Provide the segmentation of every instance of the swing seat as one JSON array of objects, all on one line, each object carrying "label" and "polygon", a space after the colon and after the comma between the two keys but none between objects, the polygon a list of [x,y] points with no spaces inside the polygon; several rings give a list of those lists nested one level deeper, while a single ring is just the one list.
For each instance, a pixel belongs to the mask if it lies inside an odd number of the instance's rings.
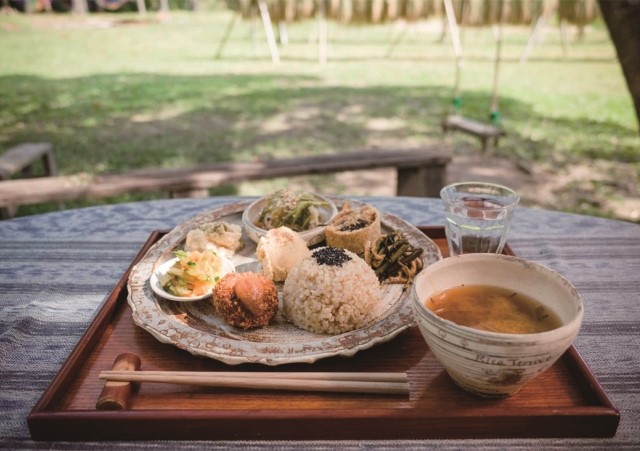
[{"label": "swing seat", "polygon": [[506,135],[506,133],[502,128],[475,120],[467,118],[457,114],[452,115],[447,115],[443,120],[441,125],[444,133],[451,131],[460,131],[474,136],[480,139],[482,144],[482,150],[485,151],[487,147],[487,141],[492,138],[496,147],[500,137]]}]

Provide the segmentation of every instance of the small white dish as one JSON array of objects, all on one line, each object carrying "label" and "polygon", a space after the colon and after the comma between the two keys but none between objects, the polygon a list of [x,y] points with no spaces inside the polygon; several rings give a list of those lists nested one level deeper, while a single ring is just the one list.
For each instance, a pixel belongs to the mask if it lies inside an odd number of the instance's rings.
[{"label": "small white dish", "polygon": [[[179,296],[173,295],[164,290],[160,282],[160,280],[164,274],[178,261],[177,257],[164,262],[155,268],[150,277],[150,285],[153,292],[166,299],[178,302],[196,302],[211,297],[211,291],[201,296]],[[223,261],[224,269],[221,277],[229,273],[235,272],[235,268],[232,262],[222,257],[220,257]]]},{"label": "small white dish", "polygon": [[[265,196],[253,202],[243,211],[242,222],[246,233],[249,238],[257,244],[261,237],[265,235],[268,231],[255,225],[255,221],[259,216],[266,205],[268,196]],[[320,211],[320,219],[322,224],[327,224],[337,215],[338,210],[334,202],[328,198],[319,194],[313,193],[314,196],[327,203],[326,205],[318,207]],[[308,246],[311,246],[320,243],[324,238],[324,232],[325,226],[324,225],[305,231],[297,233],[304,239]]]}]

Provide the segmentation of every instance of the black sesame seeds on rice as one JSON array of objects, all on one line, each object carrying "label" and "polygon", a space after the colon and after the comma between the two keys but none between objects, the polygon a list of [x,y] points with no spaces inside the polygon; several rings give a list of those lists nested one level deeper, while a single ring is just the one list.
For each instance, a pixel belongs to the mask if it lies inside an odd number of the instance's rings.
[{"label": "black sesame seeds on rice", "polygon": [[323,247],[312,254],[318,264],[320,265],[337,266],[342,267],[343,263],[351,260],[351,257],[346,253],[344,249],[332,247]]}]

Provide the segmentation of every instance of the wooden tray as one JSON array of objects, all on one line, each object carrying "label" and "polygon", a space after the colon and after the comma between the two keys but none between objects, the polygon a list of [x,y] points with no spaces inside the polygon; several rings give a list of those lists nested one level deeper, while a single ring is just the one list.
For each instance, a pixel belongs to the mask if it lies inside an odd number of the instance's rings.
[{"label": "wooden tray", "polygon": [[[273,368],[256,365],[227,366],[214,360],[196,357],[173,346],[160,343],[148,333],[134,325],[126,299],[127,270],[101,307],[85,333],[27,419],[32,438],[36,440],[111,440],[280,439],[301,440],[550,437],[609,437],[615,435],[619,421],[619,414],[573,346],[548,370],[510,399],[486,400],[466,393],[457,388],[429,350],[416,326],[406,330],[393,340],[358,353],[352,358],[333,357],[309,364],[291,364]],[[111,368],[116,357],[125,351],[141,355],[143,370],[240,371],[407,371],[411,390],[410,396],[265,391],[198,387],[142,383],[132,395],[127,410],[113,411],[95,410],[95,404],[105,383],[98,378],[98,372]],[[419,227],[436,242],[446,257],[447,253],[443,227]],[[166,232],[154,231],[138,255],[134,263]],[[507,246],[505,253],[513,254]]]}]

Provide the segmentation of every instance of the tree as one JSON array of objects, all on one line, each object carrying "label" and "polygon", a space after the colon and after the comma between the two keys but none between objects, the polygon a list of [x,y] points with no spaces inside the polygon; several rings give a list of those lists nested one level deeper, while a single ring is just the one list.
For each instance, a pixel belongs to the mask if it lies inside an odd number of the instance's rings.
[{"label": "tree", "polygon": [[73,0],[72,5],[73,3],[73,7],[72,9],[74,13],[81,14],[87,14],[89,10],[87,0]]},{"label": "tree", "polygon": [[598,0],[602,15],[606,24],[613,42],[634,104],[640,132],[640,0]]}]

